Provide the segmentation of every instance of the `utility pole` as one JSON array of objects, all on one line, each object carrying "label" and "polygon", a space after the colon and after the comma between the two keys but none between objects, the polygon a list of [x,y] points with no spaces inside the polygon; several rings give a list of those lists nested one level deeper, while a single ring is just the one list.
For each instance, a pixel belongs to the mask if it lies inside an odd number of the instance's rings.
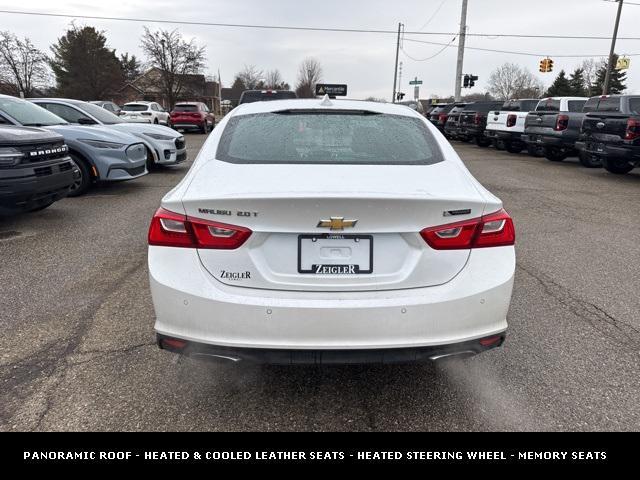
[{"label": "utility pole", "polygon": [[461,19],[458,44],[458,51],[456,72],[455,93],[455,101],[458,102],[461,100],[461,95],[463,67],[464,52],[466,36],[466,26],[467,8],[468,0],[462,0],[462,6]]},{"label": "utility pole", "polygon": [[618,8],[614,30],[609,58],[607,65],[607,69],[602,94],[607,95],[609,91],[610,80],[613,67],[612,63],[614,58],[615,48],[617,37],[619,25],[623,4],[623,0],[618,0]]},{"label": "utility pole", "polygon": [[401,29],[403,24],[399,22],[398,27],[397,42],[395,60],[394,79],[392,99],[392,103],[396,103],[396,89],[397,85],[398,65],[399,52],[400,42]]}]

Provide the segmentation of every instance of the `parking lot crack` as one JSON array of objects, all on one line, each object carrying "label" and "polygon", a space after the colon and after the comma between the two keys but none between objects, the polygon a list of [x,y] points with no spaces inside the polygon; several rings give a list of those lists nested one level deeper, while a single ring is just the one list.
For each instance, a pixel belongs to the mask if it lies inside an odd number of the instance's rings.
[{"label": "parking lot crack", "polygon": [[618,345],[634,353],[638,353],[640,346],[640,330],[636,327],[615,317],[603,308],[590,301],[580,298],[565,287],[553,280],[550,276],[518,263],[517,268],[532,277],[542,286],[546,294],[553,298],[578,317],[587,321],[593,328]]}]

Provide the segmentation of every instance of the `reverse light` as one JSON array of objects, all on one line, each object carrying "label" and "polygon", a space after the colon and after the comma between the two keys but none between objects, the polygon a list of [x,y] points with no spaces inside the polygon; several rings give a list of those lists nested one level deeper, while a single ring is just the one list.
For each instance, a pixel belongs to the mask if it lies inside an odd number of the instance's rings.
[{"label": "reverse light", "polygon": [[506,211],[502,209],[494,213],[477,218],[445,225],[425,228],[420,233],[422,237],[431,248],[438,250],[447,250],[481,248],[515,245],[515,228],[512,220]]},{"label": "reverse light", "polygon": [[627,122],[626,130],[624,138],[626,140],[634,140],[640,138],[640,120],[630,118]]},{"label": "reverse light", "polygon": [[237,249],[248,239],[252,232],[249,228],[220,223],[207,220],[190,217],[159,208],[153,216],[148,235],[148,245],[188,248],[209,249]]},{"label": "reverse light", "polygon": [[563,131],[567,129],[568,128],[569,120],[569,116],[567,115],[561,114],[557,116],[557,119],[556,124],[554,128],[555,131]]}]

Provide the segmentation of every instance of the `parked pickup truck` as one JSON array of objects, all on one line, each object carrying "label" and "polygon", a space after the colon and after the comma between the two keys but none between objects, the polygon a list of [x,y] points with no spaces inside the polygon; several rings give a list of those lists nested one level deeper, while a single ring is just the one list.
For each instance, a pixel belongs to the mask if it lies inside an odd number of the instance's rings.
[{"label": "parked pickup truck", "polygon": [[67,196],[71,187],[74,183],[74,177],[79,176],[79,171],[70,158],[68,149],[62,136],[54,132],[38,128],[0,125],[0,215],[5,215],[42,210],[55,202]]},{"label": "parked pickup truck", "polygon": [[500,110],[492,111],[488,113],[485,136],[492,141],[494,147],[498,148],[500,142],[509,153],[519,153],[528,146],[523,142],[521,137],[524,133],[525,125],[525,119],[528,113],[536,108],[539,101],[538,99],[517,99],[507,101],[502,105]]},{"label": "parked pickup truck", "polygon": [[469,105],[461,112],[459,124],[459,135],[475,141],[478,146],[485,147],[491,145],[492,141],[483,135],[487,124],[487,117],[489,112],[499,110],[504,103],[501,101],[479,101]]},{"label": "parked pickup truck", "polygon": [[581,139],[575,146],[585,155],[591,155],[600,159],[605,169],[611,173],[620,174],[629,173],[633,168],[640,167],[640,95],[612,95],[590,98],[585,107],[585,114],[581,129]]},{"label": "parked pickup truck", "polygon": [[459,122],[460,114],[465,107],[467,107],[467,104],[462,103],[460,104],[456,104],[448,113],[444,128],[444,132],[446,137],[452,139],[458,139],[463,140],[465,139],[459,136]]},{"label": "parked pickup truck", "polygon": [[428,117],[432,124],[442,132],[444,131],[444,127],[446,122],[449,111],[452,110],[455,105],[453,104],[438,104],[429,112]]},{"label": "parked pickup truck", "polygon": [[[569,156],[578,154],[575,144],[579,138],[583,115],[582,111],[587,99],[582,97],[551,97],[541,99],[535,110],[526,116],[525,125],[525,133],[521,138],[529,145],[537,145],[543,147],[544,156],[551,161],[562,161]],[[580,155],[580,162],[587,167],[600,167],[599,161],[589,156]]]}]

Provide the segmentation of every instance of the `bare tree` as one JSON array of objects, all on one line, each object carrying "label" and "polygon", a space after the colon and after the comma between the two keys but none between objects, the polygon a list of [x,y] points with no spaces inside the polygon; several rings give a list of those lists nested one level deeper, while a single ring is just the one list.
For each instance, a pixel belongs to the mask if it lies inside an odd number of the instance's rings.
[{"label": "bare tree", "polygon": [[311,58],[306,58],[300,65],[298,72],[298,76],[296,88],[296,93],[299,98],[311,98],[315,97],[315,85],[322,81],[322,74],[323,76],[322,68],[318,60]]},{"label": "bare tree", "polygon": [[515,98],[539,97],[544,89],[542,82],[538,79],[527,69],[512,63],[506,63],[493,71],[490,75],[488,82],[488,90],[497,100],[507,100]]},{"label": "bare tree", "polygon": [[245,88],[250,90],[263,87],[265,81],[263,71],[259,69],[254,65],[245,65],[242,71],[236,74],[236,79],[240,81]]},{"label": "bare tree", "polygon": [[150,64],[160,70],[161,87],[171,109],[182,93],[189,80],[184,75],[199,74],[203,70],[206,57],[205,48],[197,45],[192,38],[188,43],[176,29],[171,31],[165,30],[151,31],[146,27],[142,38],[141,47],[148,58]]},{"label": "bare tree", "polygon": [[592,58],[583,61],[580,67],[583,71],[583,77],[584,79],[586,92],[588,96],[595,95],[599,94],[599,93],[594,86],[597,82],[598,71],[605,67],[608,59],[602,58],[597,60]]},{"label": "bare tree", "polygon": [[35,47],[28,38],[21,40],[13,34],[8,32],[0,32],[0,80],[11,85],[15,88],[17,93],[21,93],[28,97],[33,96],[34,92],[37,87],[45,86],[49,78],[48,60],[45,54]]},{"label": "bare tree", "polygon": [[283,90],[289,90],[290,87],[288,83],[285,82],[280,73],[278,69],[274,69],[266,72],[265,77],[265,87],[270,89]]}]

